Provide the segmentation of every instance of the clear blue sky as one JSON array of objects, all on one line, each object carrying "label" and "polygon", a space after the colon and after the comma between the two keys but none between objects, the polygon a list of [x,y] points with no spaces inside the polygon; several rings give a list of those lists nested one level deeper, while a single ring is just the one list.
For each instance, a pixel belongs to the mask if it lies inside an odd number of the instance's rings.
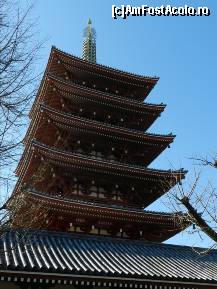
[{"label": "clear blue sky", "polygon": [[[40,38],[49,38],[44,47],[43,56],[39,65],[40,69],[45,68],[51,46],[53,45],[77,56],[81,56],[82,46],[82,31],[85,26],[89,17],[93,19],[93,25],[97,32],[97,62],[103,64],[139,74],[160,76],[160,81],[148,98],[147,102],[160,103],[167,103],[167,109],[151,128],[150,132],[168,133],[172,132],[177,135],[174,144],[153,163],[151,167],[164,168],[171,168],[171,162],[174,167],[184,167],[190,171],[189,178],[193,167],[189,158],[196,155],[202,155],[217,152],[216,114],[217,108],[216,92],[217,74],[217,6],[215,0],[182,0],[176,1],[154,0],[150,1],[130,0],[119,1],[115,0],[38,0],[34,12],[38,18]],[[190,6],[207,6],[211,9],[212,15],[208,17],[131,17],[125,20],[120,19],[114,20],[111,16],[111,5],[129,4],[137,6],[144,4],[151,6],[157,6],[168,4],[179,6],[186,4]],[[197,243],[199,239],[195,237],[189,238],[189,234],[181,234],[169,241],[173,243],[188,244]],[[208,177],[215,180],[217,173],[211,171]],[[154,208],[161,209],[162,204],[158,203]],[[209,244],[204,240],[203,245]]]}]

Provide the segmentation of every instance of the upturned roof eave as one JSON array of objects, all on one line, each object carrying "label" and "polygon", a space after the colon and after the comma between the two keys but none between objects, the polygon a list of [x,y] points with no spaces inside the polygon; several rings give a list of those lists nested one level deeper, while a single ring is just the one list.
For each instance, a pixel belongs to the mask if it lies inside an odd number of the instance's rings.
[{"label": "upturned roof eave", "polygon": [[128,104],[132,106],[139,107],[144,109],[151,109],[154,111],[152,112],[157,111],[161,112],[165,109],[166,105],[167,104],[160,103],[162,104],[155,104],[146,102],[142,102],[137,100],[126,97],[124,97],[111,93],[104,91],[100,91],[96,89],[88,87],[85,86],[71,81],[67,81],[62,78],[59,77],[50,72],[47,72],[47,78],[51,78],[50,79],[55,82],[58,82],[68,88],[68,90],[71,88],[80,89],[78,90],[89,92],[93,95],[97,95],[102,97],[104,96],[110,99],[110,100],[122,102],[124,104]]},{"label": "upturned roof eave", "polygon": [[90,201],[85,201],[73,199],[68,199],[65,197],[61,197],[53,196],[39,192],[38,192],[33,189],[26,189],[25,192],[37,198],[38,197],[44,199],[48,201],[60,202],[64,203],[70,207],[71,205],[78,206],[82,206],[93,209],[94,208],[99,209],[106,210],[110,212],[118,212],[129,215],[133,215],[136,217],[146,218],[147,217],[151,219],[157,219],[158,221],[167,222],[171,222],[174,226],[175,219],[179,218],[183,218],[187,217],[187,214],[179,213],[169,213],[153,211],[148,211],[140,209],[136,210],[129,207],[117,206],[102,204]]},{"label": "upturned roof eave", "polygon": [[[111,162],[95,159],[92,157],[86,157],[76,154],[56,149],[56,148],[45,145],[33,140],[26,149],[25,156],[22,163],[18,167],[16,172],[19,177],[19,179],[15,187],[14,192],[16,192],[22,182],[22,180],[27,170],[30,165],[33,153],[37,151],[39,152],[41,156],[46,157],[52,161],[60,163],[67,166],[73,161],[76,162],[77,160],[82,167],[82,162],[86,162],[90,164],[93,170],[95,165],[98,167],[110,169],[111,170],[110,174],[112,174],[112,167],[115,173],[118,169],[122,174],[127,172],[133,174],[139,178],[166,178],[170,177],[176,179],[177,182],[184,178],[187,171],[183,170],[183,169],[175,171],[169,170],[159,170],[141,167],[142,166],[136,166],[128,165],[123,163]],[[129,176],[133,177],[132,175]]]},{"label": "upturned roof eave", "polygon": [[115,78],[116,77],[118,76],[124,78],[124,79],[132,81],[135,80],[141,83],[147,83],[147,81],[151,83],[157,83],[157,82],[159,79],[160,78],[156,76],[150,77],[152,76],[145,76],[127,72],[119,69],[114,68],[104,65],[96,63],[93,63],[76,56],[75,56],[57,48],[54,46],[53,45],[51,51],[58,54],[61,54],[71,60],[77,62],[81,65],[88,67],[90,67],[96,70],[97,71],[103,72],[105,75],[106,73],[113,74]]},{"label": "upturned roof eave", "polygon": [[115,131],[121,133],[122,137],[132,138],[138,141],[143,142],[141,141],[161,142],[167,146],[174,141],[175,135],[169,134],[168,135],[148,133],[122,127],[99,122],[94,120],[87,119],[82,117],[71,115],[69,113],[65,113],[52,108],[42,103],[35,116],[31,121],[23,141],[24,144],[27,144],[29,139],[34,137],[34,135],[40,122],[41,116],[42,118],[43,113],[47,111],[50,117],[55,119],[55,115],[58,116],[58,119],[61,119],[63,124],[68,124],[68,120],[74,121],[78,123],[82,121],[84,125],[92,125],[99,128],[99,130],[106,130]]},{"label": "upturned roof eave", "polygon": [[183,170],[184,169],[174,171],[170,170],[161,170],[148,168],[140,166],[122,163],[116,162],[109,162],[105,160],[99,160],[93,157],[80,155],[75,153],[72,153],[65,151],[52,147],[45,145],[34,140],[34,141],[31,142],[31,146],[35,148],[39,153],[45,157],[53,158],[54,160],[67,163],[70,163],[70,161],[74,161],[78,160],[79,163],[82,163],[82,161],[91,163],[92,164],[97,164],[101,167],[107,167],[107,166],[112,169],[113,168],[116,170],[120,169],[120,171],[123,170],[123,171],[128,170],[135,173],[139,173],[144,174],[150,177],[172,177],[177,178],[177,181],[182,179],[184,178],[187,171]]},{"label": "upturned roof eave", "polygon": [[83,122],[91,124],[96,125],[99,127],[103,127],[111,130],[120,132],[130,135],[138,136],[137,137],[142,139],[143,138],[147,140],[160,141],[169,143],[173,142],[173,141],[176,136],[172,134],[161,134],[149,133],[138,130],[123,127],[100,122],[100,121],[93,120],[85,118],[86,117],[75,116],[69,113],[65,113],[58,110],[52,108],[44,104],[42,104],[40,109],[50,112],[50,116],[58,115],[63,121],[64,123],[68,123],[69,120],[75,120],[73,121]]},{"label": "upturned roof eave", "polygon": [[106,92],[98,91],[94,89],[85,87],[75,83],[68,81],[66,81],[54,75],[49,71],[52,60],[53,55],[51,51],[46,68],[39,87],[38,92],[34,101],[31,109],[29,114],[30,118],[32,118],[40,102],[40,101],[43,97],[47,84],[47,80],[51,79],[53,81],[57,81],[69,87],[73,87],[91,92],[92,94],[103,95],[104,95],[114,100],[125,103],[129,103],[129,105],[137,107],[137,106],[144,109],[142,110],[151,109],[157,112],[163,112],[166,106],[165,104],[154,104],[143,102],[128,98],[119,96]]}]

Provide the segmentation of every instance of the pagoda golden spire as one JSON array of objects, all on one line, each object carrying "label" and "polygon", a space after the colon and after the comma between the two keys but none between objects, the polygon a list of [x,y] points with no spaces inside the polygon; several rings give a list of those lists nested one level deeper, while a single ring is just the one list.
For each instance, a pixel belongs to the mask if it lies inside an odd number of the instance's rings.
[{"label": "pagoda golden spire", "polygon": [[83,33],[84,38],[83,43],[83,50],[82,57],[83,59],[91,62],[96,63],[96,32],[94,28],[92,26],[92,22],[90,18],[88,20],[88,25],[84,30],[84,35]]}]

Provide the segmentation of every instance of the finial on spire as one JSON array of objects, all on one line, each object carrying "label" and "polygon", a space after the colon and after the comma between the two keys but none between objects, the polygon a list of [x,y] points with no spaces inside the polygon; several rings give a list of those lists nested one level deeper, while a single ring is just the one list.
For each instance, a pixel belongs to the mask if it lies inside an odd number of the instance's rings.
[{"label": "finial on spire", "polygon": [[91,25],[92,23],[92,21],[90,17],[88,20],[88,25]]},{"label": "finial on spire", "polygon": [[83,33],[84,38],[83,43],[83,51],[82,58],[85,60],[96,63],[96,32],[94,28],[92,28],[92,22],[90,18],[88,20],[88,25],[84,30],[84,35]]}]

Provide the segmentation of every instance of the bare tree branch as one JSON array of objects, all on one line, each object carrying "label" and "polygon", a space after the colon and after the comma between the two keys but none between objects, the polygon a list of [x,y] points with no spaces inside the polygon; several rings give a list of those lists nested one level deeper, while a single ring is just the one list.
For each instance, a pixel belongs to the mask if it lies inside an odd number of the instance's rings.
[{"label": "bare tree branch", "polygon": [[27,114],[29,110],[32,101],[35,97],[39,81],[40,74],[37,72],[36,65],[43,42],[39,42],[36,37],[36,28],[35,21],[31,19],[31,15],[34,5],[26,1],[26,7],[24,7],[24,1],[14,0],[0,0],[0,233],[9,226],[11,216],[17,211],[23,201],[22,198],[16,201],[9,200],[11,203],[10,211],[5,210],[4,204],[10,193],[15,180],[12,173],[14,167],[18,160],[22,149],[23,129],[28,122]]}]

